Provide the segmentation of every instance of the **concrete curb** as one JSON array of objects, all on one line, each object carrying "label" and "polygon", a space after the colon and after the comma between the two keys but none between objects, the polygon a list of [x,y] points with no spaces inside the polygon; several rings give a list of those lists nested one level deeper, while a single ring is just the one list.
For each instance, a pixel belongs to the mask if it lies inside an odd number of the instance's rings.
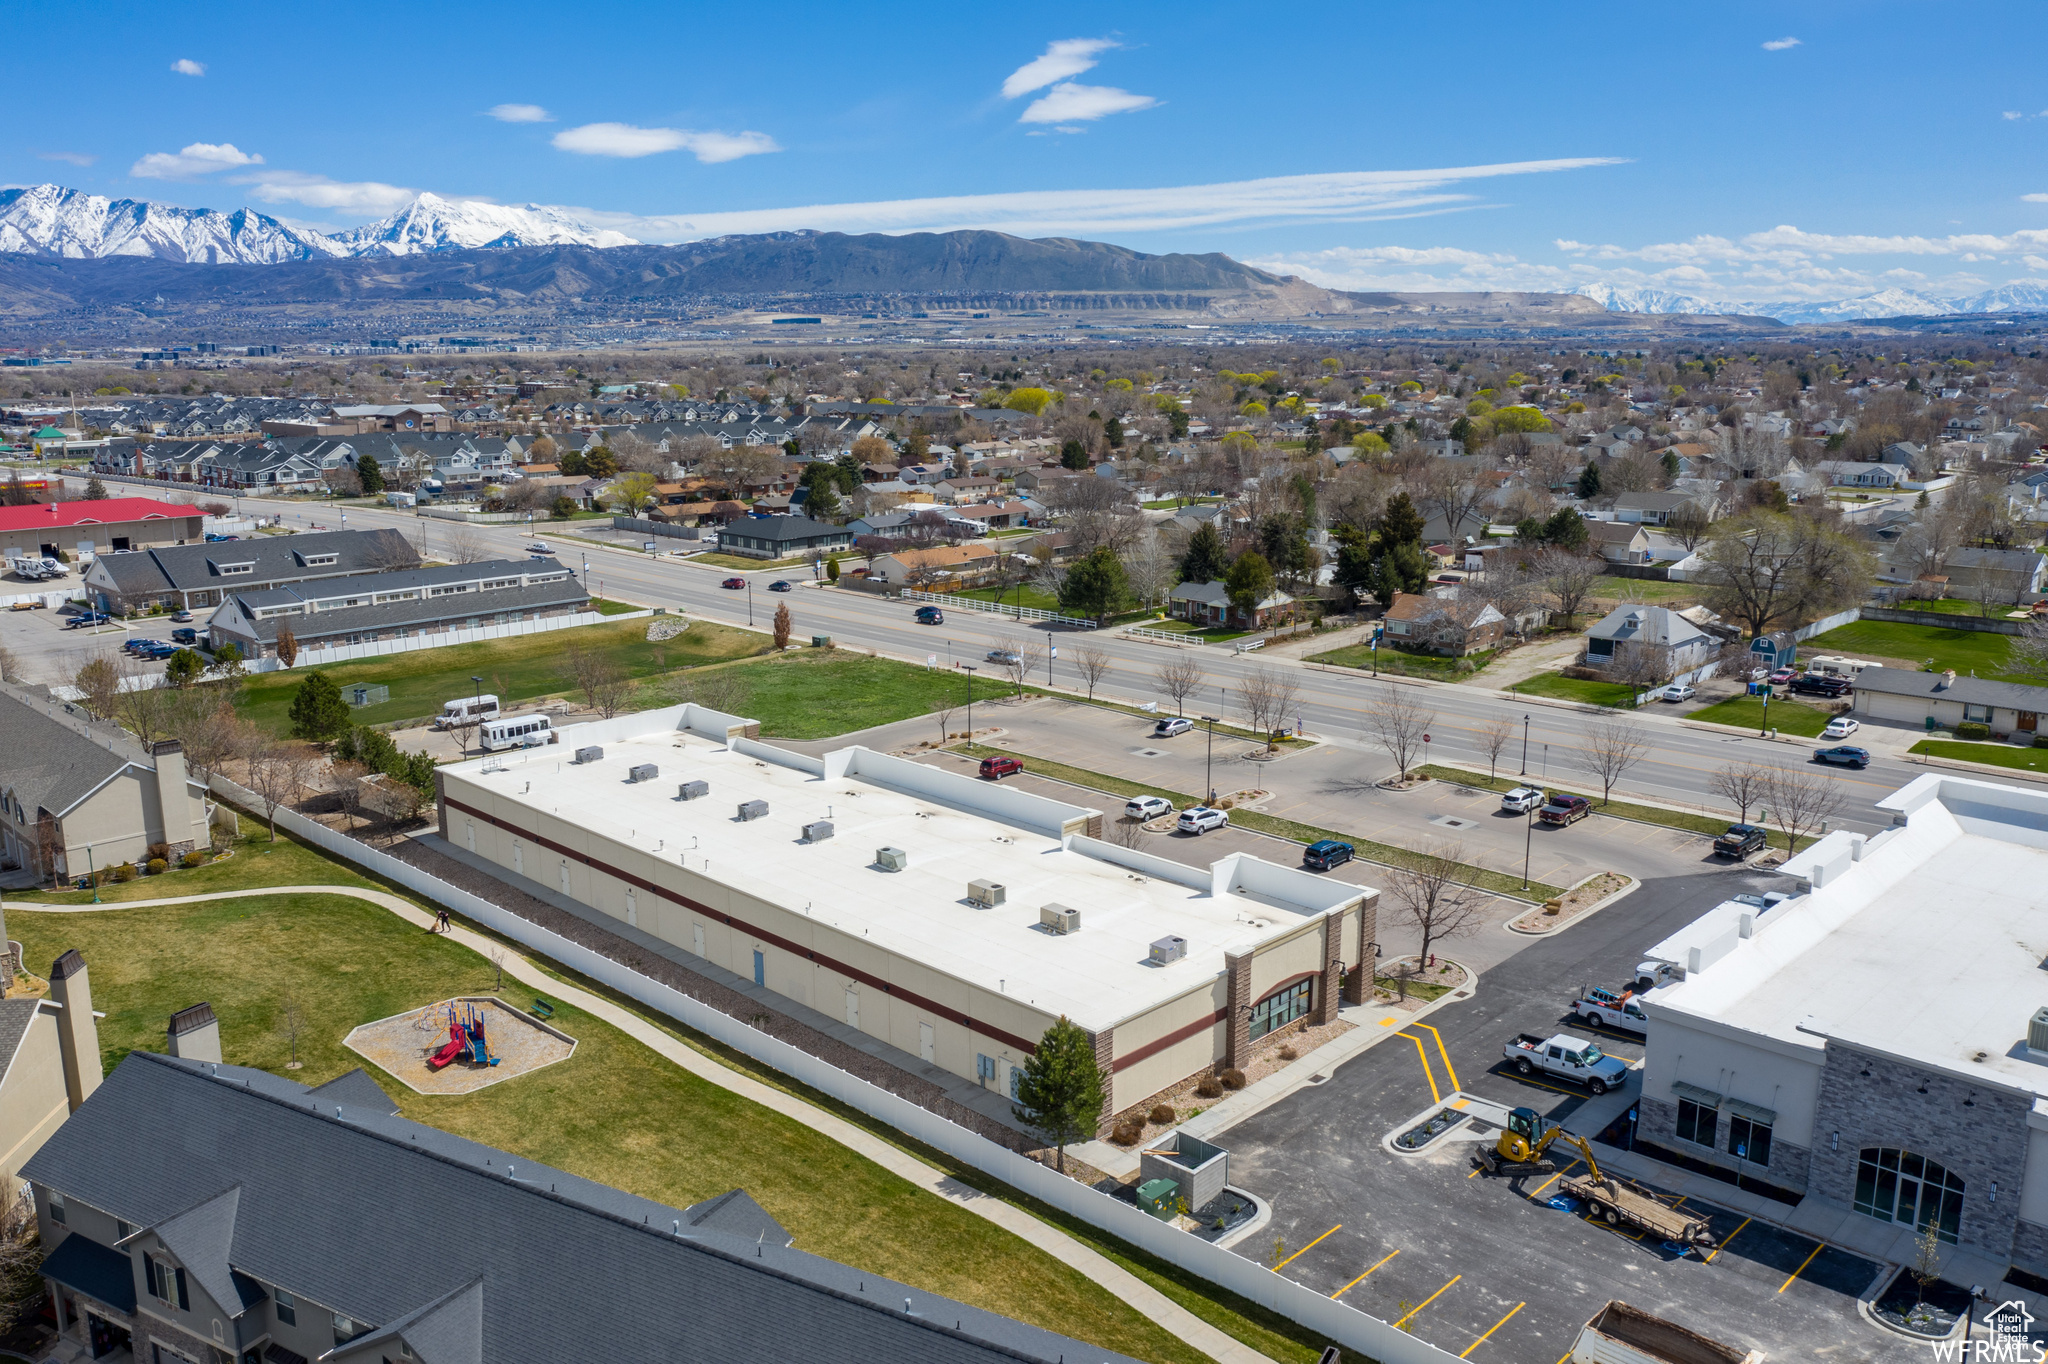
[{"label": "concrete curb", "polygon": [[1970,776],[2028,781],[2048,785],[2048,774],[2036,773],[1989,764],[1981,764],[1927,755],[1908,754],[1898,755],[1901,761],[1912,764],[1955,771]]},{"label": "concrete curb", "polygon": [[[1542,938],[1585,921],[1614,903],[1628,896],[1641,887],[1641,880],[1622,873],[1611,873],[1624,876],[1626,884],[1568,919],[1559,916],[1558,921],[1546,928],[1524,929],[1516,927],[1514,920],[1503,921],[1503,928],[1520,938]],[[1594,873],[1595,877],[1610,873]]]}]

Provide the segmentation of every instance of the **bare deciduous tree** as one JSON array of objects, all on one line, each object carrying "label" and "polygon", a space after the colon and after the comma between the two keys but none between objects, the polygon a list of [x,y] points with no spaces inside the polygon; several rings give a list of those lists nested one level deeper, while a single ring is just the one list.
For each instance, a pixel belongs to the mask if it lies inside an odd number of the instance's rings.
[{"label": "bare deciduous tree", "polygon": [[1416,851],[1411,865],[1391,866],[1381,873],[1397,909],[1397,921],[1412,928],[1419,936],[1418,963],[1427,965],[1435,943],[1475,932],[1484,921],[1485,896],[1471,885],[1472,869],[1465,864],[1465,851],[1459,843],[1433,844]]},{"label": "bare deciduous tree", "polygon": [[361,779],[368,774],[368,768],[362,763],[351,761],[337,761],[329,764],[334,784],[334,794],[348,821],[348,831],[353,834],[362,803]]},{"label": "bare deciduous tree", "polygon": [[1690,555],[1706,538],[1712,526],[1712,517],[1694,502],[1683,502],[1671,512],[1663,527],[1664,532]]},{"label": "bare deciduous tree", "polygon": [[2038,618],[2031,618],[2019,624],[2018,634],[2011,638],[2007,663],[2008,670],[2037,678],[2048,678],[2048,622]]},{"label": "bare deciduous tree", "polygon": [[669,689],[673,702],[695,704],[720,714],[737,716],[746,704],[750,689],[744,676],[737,668],[726,667],[691,670]]},{"label": "bare deciduous tree", "polygon": [[1609,676],[1615,680],[1629,686],[1638,694],[1668,682],[1674,674],[1675,653],[1669,646],[1638,641],[1627,641],[1618,649],[1607,670]]},{"label": "bare deciduous tree", "polygon": [[1095,689],[1112,669],[1112,658],[1106,651],[1092,644],[1075,646],[1071,651],[1076,670],[1083,682],[1087,697],[1092,701]]},{"label": "bare deciduous tree", "polygon": [[1201,687],[1206,677],[1204,669],[1192,654],[1183,653],[1172,661],[1161,665],[1154,673],[1161,687],[1176,704],[1177,714],[1185,715],[1185,701]]},{"label": "bare deciduous tree", "polygon": [[110,650],[95,655],[80,667],[71,682],[83,694],[82,701],[92,714],[101,719],[110,719],[114,717],[122,683],[127,675],[126,659]]},{"label": "bare deciduous tree", "polygon": [[583,694],[586,705],[606,718],[613,718],[622,707],[631,687],[631,682],[623,666],[609,654],[572,641],[566,649],[572,675]]},{"label": "bare deciduous tree", "polygon": [[1769,819],[1786,837],[1788,852],[1796,851],[1799,839],[1816,834],[1823,825],[1838,815],[1844,803],[1844,788],[1836,778],[1815,768],[1774,767],[1767,768],[1762,785],[1761,798],[1769,812]]},{"label": "bare deciduous tree", "polygon": [[0,1333],[7,1332],[27,1317],[42,1297],[43,1281],[39,1271],[44,1257],[33,1201],[18,1195],[19,1180],[0,1181]]},{"label": "bare deciduous tree", "polygon": [[1495,777],[1500,756],[1511,740],[1516,723],[1511,716],[1501,716],[1481,725],[1474,733],[1477,746],[1487,755],[1489,762],[1489,781]]},{"label": "bare deciduous tree", "polygon": [[482,535],[476,528],[465,523],[458,523],[451,530],[447,538],[446,550],[451,562],[462,564],[485,561],[491,557],[491,552]]},{"label": "bare deciduous tree", "polygon": [[1754,762],[1743,761],[1726,764],[1714,773],[1709,782],[1710,791],[1722,797],[1738,809],[1738,822],[1748,824],[1749,809],[1762,801],[1771,769]]},{"label": "bare deciduous tree", "polygon": [[1135,850],[1140,847],[1144,838],[1143,821],[1125,816],[1112,821],[1107,825],[1106,832],[1108,840],[1119,846]]},{"label": "bare deciduous tree", "polygon": [[1262,664],[1253,667],[1241,681],[1239,689],[1240,702],[1251,725],[1267,741],[1267,752],[1274,747],[1271,738],[1272,732],[1285,724],[1286,717],[1296,706],[1300,693],[1298,678],[1290,671]]},{"label": "bare deciduous tree", "polygon": [[1015,686],[1017,698],[1022,699],[1025,683],[1036,667],[1046,656],[1044,642],[1035,636],[1022,638],[1006,635],[996,638],[992,652],[999,656],[994,660]]},{"label": "bare deciduous tree", "polygon": [[1635,721],[1623,719],[1594,723],[1587,729],[1584,747],[1572,751],[1569,760],[1571,765],[1600,783],[1603,791],[1602,804],[1610,803],[1612,790],[1626,772],[1638,762],[1650,748],[1649,738]]},{"label": "bare deciduous tree", "polygon": [[1387,750],[1397,765],[1398,779],[1405,780],[1425,747],[1424,738],[1435,721],[1435,713],[1417,704],[1405,689],[1390,684],[1380,699],[1367,707],[1364,722],[1365,734]]},{"label": "bare deciduous tree", "polygon": [[1550,546],[1533,554],[1529,560],[1532,577],[1551,598],[1568,627],[1595,587],[1604,570],[1604,563],[1598,556],[1580,553],[1558,546]]},{"label": "bare deciduous tree", "polygon": [[287,992],[280,1002],[278,1020],[279,1028],[286,1036],[290,1049],[290,1057],[285,1068],[298,1070],[304,1064],[297,1058],[297,1044],[304,1025],[304,1010],[296,994]]},{"label": "bare deciduous tree", "polygon": [[276,840],[276,811],[281,806],[289,804],[300,795],[312,760],[310,752],[301,746],[281,743],[253,733],[254,744],[245,750],[249,786],[262,802],[272,842]]}]

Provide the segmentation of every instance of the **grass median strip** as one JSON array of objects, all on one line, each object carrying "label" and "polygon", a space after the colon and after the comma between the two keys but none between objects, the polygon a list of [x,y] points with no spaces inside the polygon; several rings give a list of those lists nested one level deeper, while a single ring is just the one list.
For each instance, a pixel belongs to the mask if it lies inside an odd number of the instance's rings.
[{"label": "grass median strip", "polygon": [[1922,740],[1908,750],[1912,754],[2033,772],[2048,773],[2048,749],[2024,748],[1999,743],[1939,740]]},{"label": "grass median strip", "polygon": [[[1594,813],[1635,822],[1650,824],[1710,837],[1718,836],[1736,821],[1732,814],[1725,817],[1617,800],[1602,804],[1599,797],[1590,792],[1555,785],[1542,787],[1550,795],[1567,794],[1583,796],[1594,803]],[[1505,792],[1525,783],[1511,778],[1493,777],[1442,764],[1430,764],[1416,769],[1434,778],[1488,791]],[[1769,831],[1769,846],[1782,849],[1786,847],[1786,837],[1782,831]],[[1813,839],[1802,838],[1799,847],[1809,847]]]},{"label": "grass median strip", "polygon": [[1785,697],[1774,698],[1774,703],[1766,708],[1757,697],[1737,695],[1683,716],[1690,721],[1721,725],[1756,732],[1765,727],[1804,737],[1819,737],[1831,717],[1816,708]]},{"label": "grass median strip", "polygon": [[[961,744],[955,750],[972,757],[1007,756],[1023,757],[1030,772],[1127,799],[1139,795],[1154,795],[1172,802],[1178,810],[1200,804],[1198,799],[1187,794],[1103,774],[1010,749],[1000,749],[978,744]],[[1351,844],[1361,860],[1397,867],[1421,866],[1425,856],[1414,851],[1249,810],[1235,809],[1228,812],[1233,825],[1305,844],[1331,838]],[[1473,886],[1509,898],[1539,901],[1563,895],[1566,888],[1531,881],[1525,891],[1521,877],[1466,864]]]}]

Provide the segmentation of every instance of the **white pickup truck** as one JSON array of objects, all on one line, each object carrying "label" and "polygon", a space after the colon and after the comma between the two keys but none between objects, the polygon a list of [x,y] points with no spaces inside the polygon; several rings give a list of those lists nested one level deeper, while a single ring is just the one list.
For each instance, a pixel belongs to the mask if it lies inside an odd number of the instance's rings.
[{"label": "white pickup truck", "polygon": [[1614,991],[1600,987],[1588,986],[1582,990],[1571,1006],[1571,1014],[1593,1028],[1604,1026],[1637,1033],[1646,1033],[1646,1016],[1635,990]]},{"label": "white pickup truck", "polygon": [[1546,1039],[1525,1032],[1505,1045],[1504,1054],[1520,1074],[1527,1076],[1539,1071],[1584,1084],[1592,1095],[1600,1095],[1620,1085],[1628,1070],[1626,1063],[1604,1054],[1597,1044],[1587,1039],[1561,1033]]}]

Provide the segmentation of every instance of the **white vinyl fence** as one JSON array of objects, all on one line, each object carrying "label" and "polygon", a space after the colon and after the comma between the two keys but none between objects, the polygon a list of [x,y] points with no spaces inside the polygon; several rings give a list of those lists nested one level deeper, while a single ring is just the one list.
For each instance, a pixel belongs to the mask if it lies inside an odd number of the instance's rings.
[{"label": "white vinyl fence", "polygon": [[[276,816],[282,829],[482,924],[920,1140],[1071,1215],[1283,1315],[1324,1336],[1386,1364],[1444,1364],[1457,1358],[1375,1318],[1151,1217],[1133,1205],[1111,1198],[700,1002],[374,848],[282,808]],[[211,784],[215,794],[261,816],[262,800],[237,784],[217,775]]]},{"label": "white vinyl fence", "polygon": [[906,588],[900,593],[903,599],[926,602],[946,608],[981,612],[1012,617],[1022,621],[1047,622],[1092,630],[1096,628],[1096,622],[1083,618],[1068,617],[1058,612],[955,595],[941,594]]},{"label": "white vinyl fence", "polygon": [[[594,612],[485,626],[359,644],[324,647],[302,646],[292,667],[299,669],[317,668],[350,660],[534,634],[599,623],[644,618],[655,614],[650,608],[610,615]],[[279,660],[272,658],[248,665],[252,672],[281,671]]]}]

